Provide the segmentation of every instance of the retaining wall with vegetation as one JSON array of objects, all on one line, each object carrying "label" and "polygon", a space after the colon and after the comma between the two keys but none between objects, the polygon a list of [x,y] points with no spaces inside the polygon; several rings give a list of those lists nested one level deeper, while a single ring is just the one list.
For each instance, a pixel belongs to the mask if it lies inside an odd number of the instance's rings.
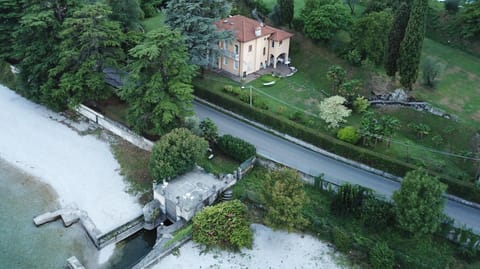
[{"label": "retaining wall with vegetation", "polygon": [[116,122],[111,120],[103,115],[91,109],[84,105],[80,104],[76,109],[77,112],[87,118],[101,126],[111,132],[125,140],[142,149],[150,152],[154,144],[153,142],[143,137],[136,134],[129,129],[122,125]]}]

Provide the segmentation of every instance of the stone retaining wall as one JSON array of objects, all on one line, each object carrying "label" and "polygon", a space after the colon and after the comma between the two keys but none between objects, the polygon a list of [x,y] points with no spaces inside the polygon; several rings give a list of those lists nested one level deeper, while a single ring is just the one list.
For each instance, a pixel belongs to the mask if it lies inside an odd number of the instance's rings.
[{"label": "stone retaining wall", "polygon": [[129,129],[122,125],[118,123],[107,118],[103,115],[81,104],[75,109],[78,113],[96,123],[116,135],[138,147],[147,151],[151,151],[154,144],[153,142],[143,137],[138,135]]}]

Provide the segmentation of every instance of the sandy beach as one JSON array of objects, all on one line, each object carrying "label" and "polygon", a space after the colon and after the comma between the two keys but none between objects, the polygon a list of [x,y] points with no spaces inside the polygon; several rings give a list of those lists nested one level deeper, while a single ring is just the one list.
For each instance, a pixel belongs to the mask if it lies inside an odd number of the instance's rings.
[{"label": "sandy beach", "polygon": [[254,232],[254,241],[252,249],[243,249],[238,253],[234,253],[221,250],[211,250],[205,253],[200,252],[204,249],[191,241],[180,247],[178,255],[171,254],[162,259],[153,269],[173,268],[180,269],[215,268],[222,269],[267,269],[271,268],[279,269],[283,268],[310,269],[328,269],[349,268],[339,265],[339,255],[334,253],[334,250],[325,243],[309,235],[305,235],[296,233],[288,233],[284,231],[275,231],[263,225],[257,224],[252,224],[251,227]]},{"label": "sandy beach", "polygon": [[[27,100],[0,84],[0,157],[10,163],[32,175],[51,186],[56,193],[59,203],[63,206],[74,206],[87,212],[89,216],[101,232],[106,232],[132,219],[142,213],[140,204],[136,203],[136,198],[125,192],[126,186],[119,172],[120,168],[111,151],[108,142],[99,139],[93,135],[80,135],[77,131],[63,123],[66,119],[62,116]],[[89,125],[85,123],[78,123],[76,129],[86,129]]]}]

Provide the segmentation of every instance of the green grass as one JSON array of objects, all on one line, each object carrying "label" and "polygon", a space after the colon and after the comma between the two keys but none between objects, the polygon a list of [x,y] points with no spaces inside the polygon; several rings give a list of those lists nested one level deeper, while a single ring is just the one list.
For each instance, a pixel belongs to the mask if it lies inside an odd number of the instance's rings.
[{"label": "green grass", "polygon": [[216,175],[228,173],[233,173],[237,169],[240,164],[228,157],[218,150],[214,150],[213,155],[214,153],[214,159],[209,160],[207,154],[198,162],[199,166],[205,169],[206,172]]},{"label": "green grass", "polygon": [[445,65],[445,70],[439,76],[436,87],[433,89],[422,87],[413,93],[419,98],[430,102],[436,105],[452,114],[457,115],[462,123],[473,126],[477,126],[480,121],[480,88],[477,86],[480,85],[480,58],[471,55],[454,48],[449,47],[425,38],[423,50],[423,58],[427,57],[431,57]]},{"label": "green grass", "polygon": [[119,139],[112,146],[113,152],[116,159],[120,165],[121,173],[128,184],[128,192],[135,194],[141,194],[141,202],[149,202],[152,198],[152,179],[149,167],[150,153],[139,148],[123,140]]},{"label": "green grass", "polygon": [[163,25],[164,23],[165,14],[162,12],[161,12],[156,15],[156,16],[145,19],[142,23],[144,25],[146,33],[147,32],[148,32],[155,29],[160,25]]},{"label": "green grass", "polygon": [[173,244],[186,238],[187,237],[192,235],[193,224],[191,223],[188,224],[175,232],[174,231],[173,237],[163,245],[164,250]]}]

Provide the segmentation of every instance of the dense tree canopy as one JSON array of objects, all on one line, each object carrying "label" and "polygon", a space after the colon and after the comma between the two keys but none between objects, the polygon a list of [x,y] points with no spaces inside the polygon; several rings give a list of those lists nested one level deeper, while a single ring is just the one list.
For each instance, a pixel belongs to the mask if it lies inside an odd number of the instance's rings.
[{"label": "dense tree canopy", "polygon": [[418,170],[407,173],[402,182],[400,190],[394,192],[393,196],[396,206],[397,220],[400,227],[413,234],[418,236],[432,234],[439,228],[443,215],[444,200],[443,195],[447,187],[436,178],[431,176],[425,170]]},{"label": "dense tree canopy", "polygon": [[182,42],[182,38],[179,32],[170,30],[163,25],[156,29],[147,33],[143,42],[130,50],[131,61],[128,67],[130,73],[129,82],[119,92],[120,97],[129,103],[129,108],[127,117],[129,122],[137,132],[147,132],[153,134],[164,134],[180,124],[186,116],[192,114],[191,103],[193,99],[193,92],[191,84],[195,69],[188,61],[188,54]]},{"label": "dense tree canopy", "polygon": [[45,95],[49,98],[51,106],[59,109],[66,105],[74,106],[87,100],[100,100],[108,97],[111,92],[105,82],[103,71],[105,67],[117,67],[117,61],[123,58],[121,47],[123,36],[119,23],[108,18],[111,13],[111,8],[107,4],[97,3],[93,4],[86,4],[73,13],[71,18],[65,18],[60,34],[61,44],[60,42],[58,61],[55,67],[49,70],[49,81],[42,87]]},{"label": "dense tree canopy", "polygon": [[306,225],[307,221],[302,215],[302,209],[307,200],[302,181],[300,175],[296,171],[289,169],[282,169],[284,170],[270,172],[265,175],[263,192],[262,193],[262,200],[265,205],[267,210],[266,219],[267,224],[268,224],[275,228],[285,228],[290,231],[296,229],[300,229]]},{"label": "dense tree canopy", "polygon": [[140,26],[140,19],[143,19],[144,14],[140,6],[139,0],[105,0],[105,2],[109,4],[111,8],[112,12],[110,16],[113,20],[119,21],[124,29],[129,30],[134,30]]},{"label": "dense tree canopy", "polygon": [[45,103],[51,107],[58,108],[54,101],[49,96],[52,89],[44,87],[41,91],[42,86],[47,82],[49,70],[57,65],[59,54],[59,45],[61,40],[59,36],[60,31],[65,18],[70,17],[80,4],[78,1],[59,1],[54,5],[45,5],[45,2],[41,0],[22,0],[23,14],[17,29],[13,34],[15,40],[13,57],[19,62],[15,66],[20,70],[19,79],[20,84],[18,88],[19,93],[35,101]]},{"label": "dense tree canopy", "polygon": [[187,172],[191,170],[199,159],[205,154],[208,147],[208,143],[204,139],[197,136],[192,133],[187,129],[183,128],[178,128],[163,136],[154,146],[152,150],[150,162],[150,168],[153,179],[156,183],[166,180],[167,181]]},{"label": "dense tree canopy", "polygon": [[462,35],[467,38],[471,38],[480,35],[480,1],[477,0],[464,5],[464,6],[459,14],[459,23],[462,29]]},{"label": "dense tree canopy", "polygon": [[343,3],[326,4],[315,6],[313,10],[307,13],[305,20],[304,31],[307,36],[315,40],[328,41],[339,31],[348,29],[352,22],[352,18],[347,7]]},{"label": "dense tree canopy", "polygon": [[217,45],[220,41],[230,39],[233,37],[231,32],[223,31],[218,31],[214,23],[216,21],[226,17],[230,14],[231,6],[226,0],[169,0],[165,11],[166,17],[165,22],[174,29],[178,30],[183,36],[185,43],[190,54],[190,62],[201,67],[207,67],[216,63],[220,51]]},{"label": "dense tree canopy", "polygon": [[352,42],[355,49],[360,52],[362,59],[368,59],[377,65],[380,65],[384,60],[384,56],[387,39],[387,35],[391,25],[392,17],[390,11],[381,11],[379,12],[372,12],[358,19],[354,24],[352,31]]},{"label": "dense tree canopy", "polygon": [[15,42],[14,38],[14,34],[18,29],[23,12],[21,0],[0,0],[0,40],[2,41],[2,45],[0,47],[0,59],[5,59],[13,62],[14,50],[13,52]]}]

